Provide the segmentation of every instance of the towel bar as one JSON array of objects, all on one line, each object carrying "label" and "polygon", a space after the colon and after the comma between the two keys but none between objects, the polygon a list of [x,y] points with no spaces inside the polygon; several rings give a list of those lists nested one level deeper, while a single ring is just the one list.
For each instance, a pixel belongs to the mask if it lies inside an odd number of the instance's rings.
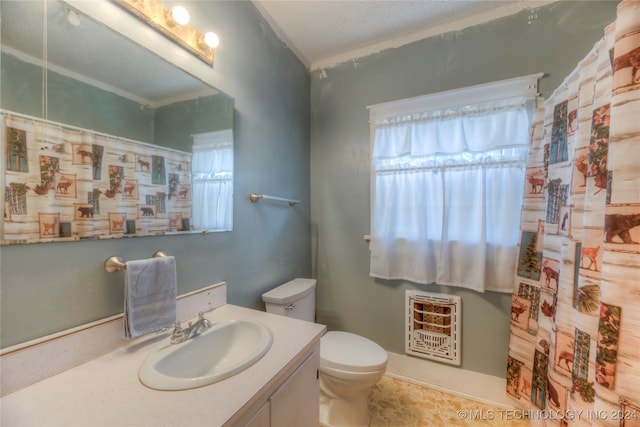
[{"label": "towel bar", "polygon": [[[106,271],[110,273],[118,271],[126,270],[126,265],[121,257],[113,256],[107,259],[104,263],[104,267]],[[167,255],[162,251],[157,251],[153,257],[163,257]]]},{"label": "towel bar", "polygon": [[290,205],[288,206],[293,206],[300,203],[300,201],[298,200],[289,199],[280,197],[271,196],[263,194],[261,194],[251,193],[249,197],[250,200],[254,203],[261,199],[280,201],[286,202]]}]

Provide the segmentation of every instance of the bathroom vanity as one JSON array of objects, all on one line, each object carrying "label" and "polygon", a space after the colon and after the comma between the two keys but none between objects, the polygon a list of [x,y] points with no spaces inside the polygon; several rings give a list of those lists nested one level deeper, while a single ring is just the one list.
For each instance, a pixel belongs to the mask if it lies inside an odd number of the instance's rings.
[{"label": "bathroom vanity", "polygon": [[[108,353],[6,395],[0,401],[2,408],[0,422],[1,426],[64,425],[100,426],[151,425],[266,426],[318,426],[319,385],[318,378],[320,338],[326,330],[324,326],[236,306],[225,304],[205,316],[213,322],[229,319],[240,319],[263,323],[273,332],[273,342],[271,348],[261,359],[238,374],[211,385],[182,391],[158,391],[145,386],[138,380],[138,370],[149,353],[167,343],[169,333],[144,337],[130,342]],[[73,348],[66,351],[73,353],[83,349]],[[21,368],[27,370],[31,367],[26,363]]]}]

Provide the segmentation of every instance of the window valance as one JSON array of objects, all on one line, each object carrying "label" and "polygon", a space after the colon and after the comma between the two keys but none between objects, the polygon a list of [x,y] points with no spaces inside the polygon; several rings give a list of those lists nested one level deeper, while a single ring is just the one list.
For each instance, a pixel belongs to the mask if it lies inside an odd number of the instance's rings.
[{"label": "window valance", "polygon": [[528,145],[528,134],[521,131],[523,127],[527,128],[529,124],[528,105],[532,100],[525,97],[517,97],[508,99],[454,107],[379,119],[375,124],[375,137],[372,157],[376,159],[393,158],[408,156],[415,157],[466,152],[480,153],[494,150]]}]

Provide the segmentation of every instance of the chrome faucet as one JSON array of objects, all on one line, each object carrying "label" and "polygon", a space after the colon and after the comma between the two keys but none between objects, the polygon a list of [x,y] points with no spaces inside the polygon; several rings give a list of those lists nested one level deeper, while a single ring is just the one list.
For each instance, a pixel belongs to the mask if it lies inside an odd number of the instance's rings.
[{"label": "chrome faucet", "polygon": [[212,322],[205,318],[203,315],[216,309],[213,307],[206,310],[199,312],[197,321],[193,324],[190,321],[187,328],[182,328],[180,322],[176,322],[170,340],[170,344],[176,344],[184,342],[201,334],[212,326]]}]

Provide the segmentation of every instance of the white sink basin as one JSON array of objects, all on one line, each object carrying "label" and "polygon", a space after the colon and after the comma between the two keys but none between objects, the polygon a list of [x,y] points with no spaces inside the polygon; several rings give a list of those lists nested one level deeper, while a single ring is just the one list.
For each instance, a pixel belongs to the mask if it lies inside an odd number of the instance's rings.
[{"label": "white sink basin", "polygon": [[145,385],[151,388],[161,390],[179,390],[190,389],[207,385],[223,380],[240,372],[258,361],[271,347],[273,336],[270,330],[264,325],[258,322],[239,320],[216,321],[207,331],[182,343],[164,346],[150,354],[143,363],[139,371],[139,379]]}]

